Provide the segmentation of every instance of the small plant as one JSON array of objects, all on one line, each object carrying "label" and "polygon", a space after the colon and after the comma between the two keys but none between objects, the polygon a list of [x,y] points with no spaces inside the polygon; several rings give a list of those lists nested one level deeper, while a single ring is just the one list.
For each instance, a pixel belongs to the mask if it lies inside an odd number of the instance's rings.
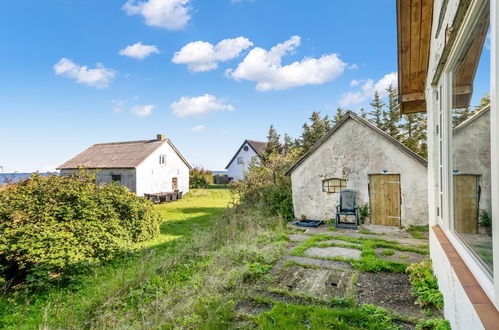
[{"label": "small plant", "polygon": [[427,225],[425,226],[410,226],[406,229],[410,234],[413,237],[417,239],[426,239],[428,238],[427,235],[423,234],[423,233],[427,233],[429,231],[429,227]]},{"label": "small plant", "polygon": [[420,263],[411,264],[406,271],[409,275],[409,279],[413,287],[412,292],[418,296],[417,303],[423,307],[435,307],[439,310],[443,310],[443,294],[439,291],[438,286],[437,278],[434,276],[431,265],[431,261],[428,259]]},{"label": "small plant", "polygon": [[366,218],[370,216],[370,212],[368,203],[366,203],[359,207],[360,216],[363,218]]},{"label": "small plant", "polygon": [[484,210],[483,209],[480,215],[480,226],[484,227],[486,229],[488,236],[492,236],[492,218],[489,212],[488,212]]},{"label": "small plant", "polygon": [[395,254],[395,251],[393,250],[388,249],[390,250],[383,250],[381,254],[385,256],[391,256]]},{"label": "small plant", "polygon": [[303,213],[300,217],[301,220],[306,220],[307,218],[308,217],[304,214]]},{"label": "small plant", "polygon": [[431,319],[420,321],[416,326],[416,330],[451,330],[450,324],[447,320],[440,318],[433,318],[435,319]]}]

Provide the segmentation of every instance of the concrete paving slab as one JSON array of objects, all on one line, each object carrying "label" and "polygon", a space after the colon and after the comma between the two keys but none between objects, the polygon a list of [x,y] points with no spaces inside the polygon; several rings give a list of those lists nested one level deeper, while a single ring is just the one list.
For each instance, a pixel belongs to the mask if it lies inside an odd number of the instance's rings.
[{"label": "concrete paving slab", "polygon": [[361,251],[357,249],[348,248],[340,247],[330,247],[322,248],[316,247],[312,247],[304,251],[306,255],[311,257],[326,258],[340,257],[347,258],[360,259],[361,255]]}]

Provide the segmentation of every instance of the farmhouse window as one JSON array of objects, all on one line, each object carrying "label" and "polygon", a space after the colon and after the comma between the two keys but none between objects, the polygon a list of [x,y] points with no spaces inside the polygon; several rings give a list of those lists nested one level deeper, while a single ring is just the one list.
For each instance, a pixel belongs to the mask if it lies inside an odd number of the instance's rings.
[{"label": "farmhouse window", "polygon": [[331,178],[329,179],[323,180],[322,184],[323,192],[331,193],[335,193],[339,192],[347,187],[347,181],[343,179],[335,178]]},{"label": "farmhouse window", "polygon": [[115,182],[120,183],[121,181],[121,175],[111,175],[112,182]]},{"label": "farmhouse window", "polygon": [[243,164],[243,157],[237,157],[237,163],[238,165]]},{"label": "farmhouse window", "polygon": [[160,165],[165,165],[166,163],[166,155],[160,155],[159,161]]}]

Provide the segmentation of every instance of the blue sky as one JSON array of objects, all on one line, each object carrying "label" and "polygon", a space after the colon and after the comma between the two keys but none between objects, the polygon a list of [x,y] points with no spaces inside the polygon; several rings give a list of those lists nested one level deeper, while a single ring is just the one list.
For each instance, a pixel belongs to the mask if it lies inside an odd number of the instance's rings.
[{"label": "blue sky", "polygon": [[191,163],[215,170],[222,169],[245,138],[264,140],[270,124],[274,124],[279,131],[298,138],[302,125],[313,110],[333,116],[339,104],[355,110],[368,103],[373,92],[394,81],[397,67],[395,2],[386,0],[372,1],[344,1],[316,0],[312,1],[230,0],[144,0],[140,1],[112,0],[57,0],[37,1],[2,1],[0,9],[0,165],[8,172],[19,171],[50,170],[95,143],[153,138],[158,133],[165,133]]}]

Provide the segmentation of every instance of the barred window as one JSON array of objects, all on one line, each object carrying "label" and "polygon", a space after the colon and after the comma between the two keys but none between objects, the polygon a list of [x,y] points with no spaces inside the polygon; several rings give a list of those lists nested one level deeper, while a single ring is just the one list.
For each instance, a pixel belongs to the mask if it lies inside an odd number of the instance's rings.
[{"label": "barred window", "polygon": [[323,180],[322,185],[323,191],[329,193],[335,193],[339,192],[347,187],[347,181],[344,179],[334,178],[329,179]]}]

